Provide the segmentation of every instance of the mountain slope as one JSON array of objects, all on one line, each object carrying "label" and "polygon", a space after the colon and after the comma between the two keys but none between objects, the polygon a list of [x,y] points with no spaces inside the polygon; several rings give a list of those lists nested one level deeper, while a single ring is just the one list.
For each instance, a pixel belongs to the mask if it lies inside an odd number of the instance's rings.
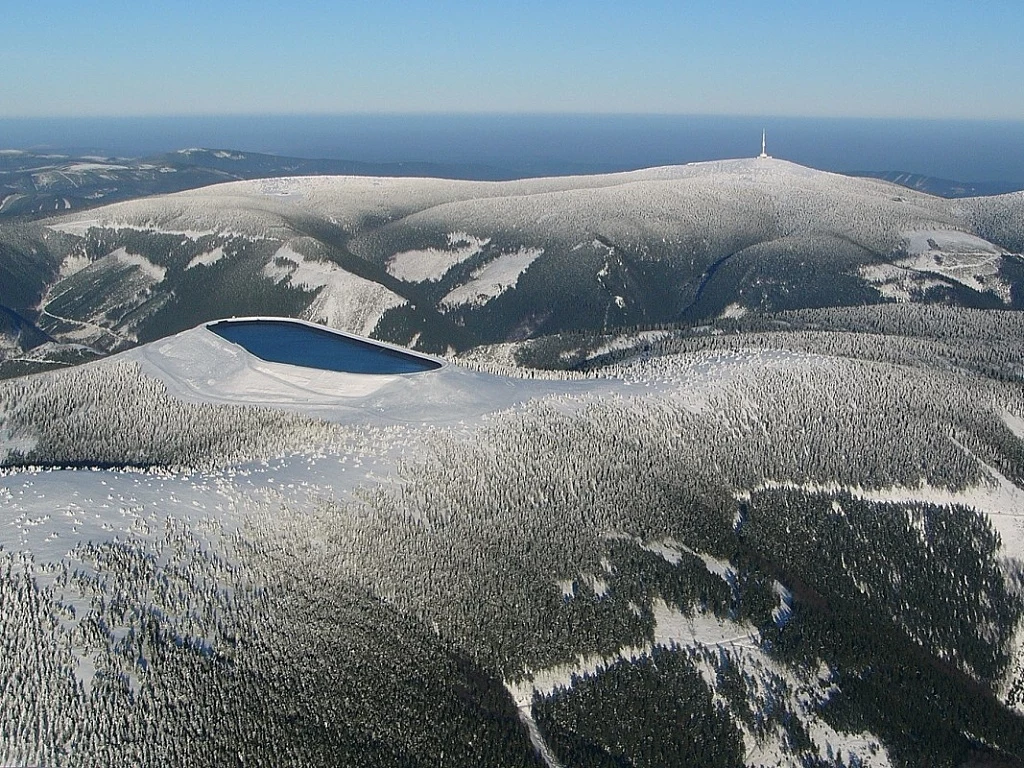
[{"label": "mountain slope", "polygon": [[[0,383],[0,497],[7,507],[3,543],[12,564],[0,586],[5,597],[5,679],[19,681],[0,702],[14,733],[3,759],[54,764],[161,764],[170,758],[217,762],[232,748],[254,763],[423,765],[831,765],[958,766],[986,760],[1011,766],[1024,748],[1024,600],[1019,589],[1024,543],[1018,523],[1024,484],[1024,402],[1013,369],[1021,375],[1018,313],[907,307],[764,318],[768,329],[682,338],[603,339],[625,355],[596,378],[505,376],[455,365],[400,377],[328,373],[260,360],[202,326],[77,369]],[[987,376],[972,367],[997,349],[1009,356]],[[76,465],[122,467],[101,472],[52,469]],[[59,751],[69,738],[80,746],[72,758]],[[160,722],[160,739],[140,736]]]}]

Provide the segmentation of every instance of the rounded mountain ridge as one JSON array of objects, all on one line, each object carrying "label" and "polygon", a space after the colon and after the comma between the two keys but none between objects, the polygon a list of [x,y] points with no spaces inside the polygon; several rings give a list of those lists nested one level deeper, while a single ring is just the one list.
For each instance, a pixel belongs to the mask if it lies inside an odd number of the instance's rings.
[{"label": "rounded mountain ridge", "polygon": [[744,158],[651,168],[614,174],[491,182],[352,176],[303,176],[231,182],[169,195],[134,200],[41,222],[57,273],[40,289],[43,332],[114,349],[164,336],[224,315],[288,315],[433,352],[565,332],[700,322],[747,313],[899,302],[937,303],[980,308],[1024,308],[1024,235],[1024,194],[948,200],[876,180],[821,171],[778,158]]}]

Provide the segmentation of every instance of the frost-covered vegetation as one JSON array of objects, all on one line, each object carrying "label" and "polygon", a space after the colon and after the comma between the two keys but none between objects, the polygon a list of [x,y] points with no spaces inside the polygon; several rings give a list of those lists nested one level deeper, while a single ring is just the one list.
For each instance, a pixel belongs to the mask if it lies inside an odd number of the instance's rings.
[{"label": "frost-covered vegetation", "polygon": [[189,529],[171,526],[156,542],[117,541],[79,546],[58,566],[36,564],[23,556],[0,551],[0,643],[1,762],[58,766],[173,765],[348,765],[389,766],[540,765],[500,681],[482,674],[464,655],[441,644],[427,628],[398,614],[355,585],[338,580],[279,538],[223,543],[216,553]]},{"label": "frost-covered vegetation", "polygon": [[961,369],[999,380],[1024,380],[1024,353],[1019,342],[1024,333],[1024,314],[1011,311],[978,311],[950,307],[894,304],[862,307],[820,309],[747,315],[737,318],[720,318],[710,323],[658,326],[607,333],[577,332],[500,345],[478,347],[463,356],[467,363],[571,372],[610,371],[609,366],[673,354],[732,352],[754,349],[794,351],[942,370]]},{"label": "frost-covered vegetation", "polygon": [[[997,687],[1010,668],[1014,633],[1024,606],[999,558],[999,540],[987,519],[965,508],[860,501],[842,491],[761,491],[736,499],[731,474],[771,476],[787,459],[753,452],[743,454],[749,468],[721,466],[741,442],[717,444],[729,427],[710,435],[698,427],[699,417],[665,402],[576,403],[561,400],[509,415],[471,441],[439,441],[426,461],[404,468],[400,486],[380,488],[354,511],[322,510],[318,524],[340,567],[392,604],[418,617],[506,679],[520,680],[583,657],[657,659],[657,648],[714,651],[719,636],[675,634],[663,624],[659,603],[693,617],[718,616],[775,661],[777,694],[786,700],[823,665],[829,670],[819,706],[793,711],[777,726],[757,724],[773,710],[753,681],[749,696],[714,678],[698,683],[699,663],[681,657],[696,698],[667,682],[644,689],[653,712],[683,706],[711,739],[716,727],[730,732],[720,751],[705,752],[727,761],[734,742],[753,753],[769,744],[785,761],[824,760],[845,734],[874,733],[895,765],[956,764],[972,747],[962,734],[987,732],[986,740],[1013,754],[1024,746],[1022,723],[982,691]],[[608,700],[589,723],[570,720],[571,738],[541,712],[536,721],[552,735],[551,747],[570,765],[587,765],[607,747],[609,759],[631,753],[623,741],[592,740],[593,732],[607,733],[608,718],[634,712],[637,700],[624,688],[620,705]],[[883,457],[841,451],[845,467],[820,459],[835,448],[817,444],[810,432],[791,435],[797,453],[808,456],[808,476],[842,478],[849,467],[867,469]],[[904,424],[874,438],[889,448],[884,460],[933,483],[951,478],[945,469],[913,464],[914,446],[904,449],[895,438]],[[672,754],[674,731],[651,729],[639,718],[622,722],[652,765]],[[924,744],[906,740],[892,721],[930,728],[935,738]],[[780,621],[777,580],[793,591],[792,615]],[[698,714],[714,694],[727,698],[729,715]],[[658,553],[666,539],[680,549],[676,562]],[[706,560],[730,563],[723,576],[710,570]],[[821,401],[803,403],[802,412],[821,413]],[[866,675],[863,687],[834,682],[839,681]],[[905,671],[923,665],[927,675],[907,678]],[[573,740],[585,739],[589,752],[574,752]],[[737,416],[724,401],[715,410]]]},{"label": "frost-covered vegetation", "polygon": [[[65,530],[60,554],[40,559],[10,554],[6,596],[9,681],[0,700],[8,759],[58,764],[221,762],[241,751],[244,763],[329,764],[343,756],[360,764],[654,765],[690,761],[728,765],[944,765],[1024,751],[1024,720],[1016,713],[1024,680],[1019,630],[1024,620],[1024,543],[1011,527],[1024,483],[1024,397],[1014,370],[1020,346],[989,359],[982,340],[997,348],[1020,334],[1017,315],[895,308],[722,319],[714,329],[648,330],[616,339],[566,336],[502,351],[502,359],[615,364],[549,387],[562,390],[523,401],[510,392],[543,384],[460,373],[457,380],[494,404],[520,402],[480,420],[441,428],[429,395],[412,424],[385,430],[348,418],[348,427],[266,408],[181,402],[130,359],[10,381],[0,387],[0,429],[11,479],[24,464],[226,468],[216,493],[242,514],[220,524],[132,510],[146,524],[105,540],[82,541]],[[231,466],[298,452],[321,464],[316,484],[275,483],[261,490]],[[404,399],[433,385],[419,378],[402,390],[367,389],[368,409]],[[354,450],[383,459],[370,473],[336,459]],[[166,354],[180,355],[190,344],[164,344]]]},{"label": "frost-covered vegetation", "polygon": [[[963,491],[992,480],[990,466],[1021,483],[1021,444],[1000,414],[1024,414],[1016,385],[843,358],[771,354],[665,356],[625,369],[633,381],[615,396],[568,392],[524,404],[471,428],[419,430],[418,445],[383,483],[365,479],[355,495],[304,501],[284,490],[251,500],[252,514],[235,534],[189,530],[171,518],[164,534],[76,544],[53,563],[12,555],[5,583],[9,681],[2,697],[8,759],[61,764],[219,762],[241,751],[245,763],[325,764],[345,759],[372,765],[540,764],[526,725],[549,759],[565,765],[655,765],[684,759],[726,764],[830,764],[957,765],[983,743],[1010,755],[1024,748],[1024,724],[994,695],[1013,691],[1015,631],[1024,614],[1019,567],[984,514],[968,507],[867,499],[852,490],[931,486]],[[276,411],[178,403],[129,363],[101,363],[76,370],[8,382],[3,392],[5,430],[39,440],[14,461],[69,463],[75,444],[81,460],[158,465],[219,465],[257,456],[366,439],[365,428],[340,428]],[[690,723],[685,730],[651,726],[665,717]]]},{"label": "frost-covered vegetation", "polygon": [[309,446],[342,447],[353,438],[349,429],[292,414],[250,406],[217,406],[187,403],[168,396],[161,381],[142,376],[138,364],[127,362],[110,364],[104,363],[46,375],[0,382],[0,420],[6,433],[21,440],[8,450],[0,441],[0,466],[46,465],[51,466],[191,468],[221,466],[277,455]]}]

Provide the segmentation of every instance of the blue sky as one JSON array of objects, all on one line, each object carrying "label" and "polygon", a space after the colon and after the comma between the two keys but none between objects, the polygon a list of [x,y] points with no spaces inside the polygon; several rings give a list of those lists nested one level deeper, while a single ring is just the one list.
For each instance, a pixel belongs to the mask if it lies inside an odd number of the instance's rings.
[{"label": "blue sky", "polygon": [[568,0],[489,2],[335,0],[331,2],[195,1],[52,0],[46,3],[7,3],[2,15],[0,117],[38,116],[392,112],[556,112],[1024,119],[1024,59],[1019,48],[1022,13],[1018,0],[944,1],[766,2],[583,2]]}]

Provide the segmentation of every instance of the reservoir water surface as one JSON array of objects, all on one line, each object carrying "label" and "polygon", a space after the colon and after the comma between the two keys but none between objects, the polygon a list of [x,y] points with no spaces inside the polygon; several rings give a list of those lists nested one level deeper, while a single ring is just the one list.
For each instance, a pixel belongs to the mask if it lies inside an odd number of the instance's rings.
[{"label": "reservoir water surface", "polygon": [[252,354],[266,361],[340,372],[367,374],[406,374],[438,369],[442,365],[435,360],[345,335],[331,330],[285,319],[254,319],[250,320],[223,320],[206,325],[209,330],[225,339],[242,347]]}]

